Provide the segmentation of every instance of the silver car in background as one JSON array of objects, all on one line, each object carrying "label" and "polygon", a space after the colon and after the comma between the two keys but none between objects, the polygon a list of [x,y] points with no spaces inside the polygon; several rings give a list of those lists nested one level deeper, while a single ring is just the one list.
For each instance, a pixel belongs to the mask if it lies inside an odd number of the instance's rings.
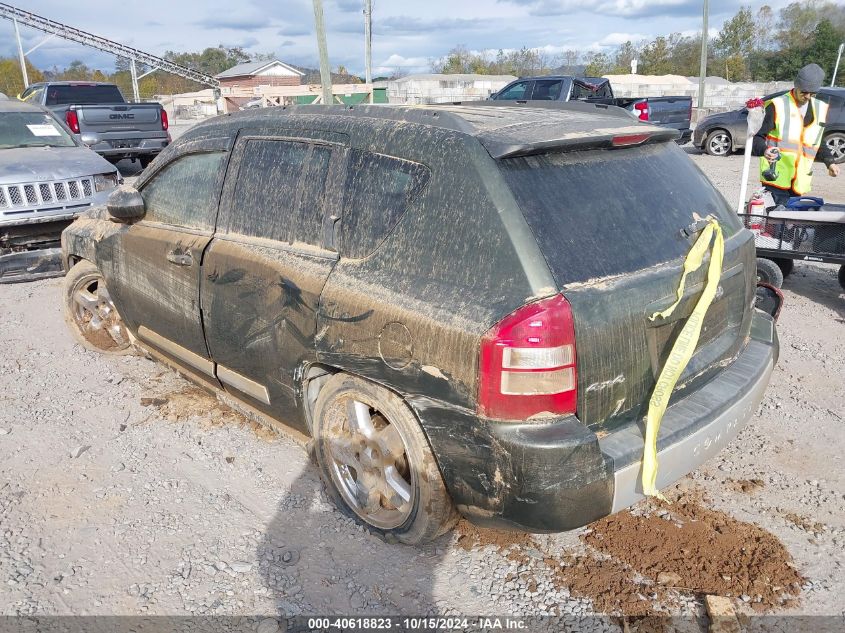
[{"label": "silver car in background", "polygon": [[4,97],[0,94],[0,283],[30,280],[62,274],[60,240],[62,231],[82,213],[94,206],[105,204],[108,195],[123,179],[113,165],[77,141],[52,113],[40,107]]}]

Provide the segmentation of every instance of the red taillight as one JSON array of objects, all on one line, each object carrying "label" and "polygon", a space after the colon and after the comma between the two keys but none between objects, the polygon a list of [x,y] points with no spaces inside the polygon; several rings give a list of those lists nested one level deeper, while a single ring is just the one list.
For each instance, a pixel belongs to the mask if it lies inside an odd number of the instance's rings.
[{"label": "red taillight", "polygon": [[570,306],[563,296],[554,297],[524,306],[495,325],[481,340],[478,410],[481,415],[495,419],[522,420],[536,414],[546,412],[557,415],[576,413],[577,380],[574,323]]},{"label": "red taillight", "polygon": [[167,130],[168,130],[169,125],[168,116],[165,110],[163,108],[161,111],[161,118],[162,130],[166,131]]},{"label": "red taillight", "polygon": [[642,102],[634,104],[634,108],[638,113],[638,117],[640,120],[647,121],[649,120],[649,110],[647,102]]},{"label": "red taillight", "polygon": [[80,129],[78,117],[76,110],[67,110],[65,116],[67,125],[73,133],[78,134],[80,133]]},{"label": "red taillight", "polygon": [[638,134],[634,135],[623,135],[612,137],[611,142],[612,146],[617,147],[621,147],[633,145],[638,145],[644,142],[650,138],[650,134]]}]

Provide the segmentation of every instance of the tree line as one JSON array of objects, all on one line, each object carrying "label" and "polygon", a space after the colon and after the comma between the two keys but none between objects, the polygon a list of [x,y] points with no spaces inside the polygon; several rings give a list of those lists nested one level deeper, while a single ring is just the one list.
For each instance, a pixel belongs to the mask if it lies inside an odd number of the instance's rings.
[{"label": "tree line", "polygon": [[[815,62],[825,69],[829,84],[839,44],[845,41],[845,5],[825,0],[805,0],[792,3],[776,12],[766,5],[756,11],[743,7],[723,25],[717,35],[708,40],[707,74],[733,81],[790,81],[804,64]],[[443,73],[501,74],[523,76],[553,73],[595,76],[630,73],[632,59],[638,60],[638,73],[652,75],[675,74],[685,76],[698,76],[700,66],[701,35],[671,34],[640,42],[626,41],[609,52],[595,51],[585,53],[571,48],[553,56],[541,49],[523,48],[518,50],[476,53],[457,45],[444,56],[430,62],[432,72]],[[113,72],[92,69],[77,59],[64,68],[37,69],[27,60],[27,71],[30,83],[47,80],[106,81],[116,83],[127,98],[133,95],[129,60],[118,58]],[[197,52],[167,51],[162,57],[212,76],[240,63],[273,59],[273,54],[249,54],[241,48],[220,45]],[[141,98],[201,90],[207,86],[167,73],[156,71],[138,81]],[[0,91],[14,97],[24,89],[17,57],[0,58]],[[339,67],[331,79],[340,83],[354,83],[362,80]],[[303,83],[319,83],[319,74],[311,69],[303,69],[306,73]],[[845,63],[841,63],[837,85],[845,79]],[[139,64],[137,71],[141,75],[149,69]]]},{"label": "tree line", "polygon": [[[816,63],[826,70],[828,84],[837,58],[838,45],[845,41],[845,5],[823,0],[808,0],[791,3],[776,13],[766,4],[755,12],[744,6],[725,23],[716,36],[708,39],[707,75],[722,77],[730,81],[791,81],[804,64]],[[631,73],[631,60],[638,60],[638,74],[696,76],[700,73],[701,32],[695,35],[675,33],[640,42],[626,41],[609,52],[593,51],[585,53],[572,49],[553,56],[540,49],[523,48],[517,51],[471,52],[464,46],[456,46],[441,58],[431,61],[431,72],[451,73],[505,74],[519,76],[539,75],[554,73],[594,76]],[[838,79],[845,78],[845,64],[840,64]]]}]

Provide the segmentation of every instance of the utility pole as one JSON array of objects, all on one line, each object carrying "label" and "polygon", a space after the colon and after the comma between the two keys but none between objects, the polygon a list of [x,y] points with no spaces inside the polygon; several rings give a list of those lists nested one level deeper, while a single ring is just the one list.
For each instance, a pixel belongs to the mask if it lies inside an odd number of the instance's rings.
[{"label": "utility pole", "polygon": [[320,70],[322,93],[322,101],[324,105],[329,105],[333,104],[331,80],[323,15],[322,0],[313,0],[313,4],[318,47],[320,62]]},{"label": "utility pole", "polygon": [[130,60],[130,68],[134,99],[135,103],[140,101],[139,95],[138,80],[136,65],[134,56]]},{"label": "utility pole", "polygon": [[16,36],[19,55],[19,58],[21,69],[24,86],[24,90],[29,86],[27,70],[26,71],[25,59],[17,20],[13,18],[14,27]]},{"label": "utility pole", "polygon": [[845,49],[845,43],[840,43],[838,50],[837,59],[831,80],[830,86],[834,88],[840,61],[843,53],[843,49]]},{"label": "utility pole", "polygon": [[698,104],[699,109],[704,107],[706,75],[707,71],[707,51],[709,36],[708,24],[709,0],[703,0],[703,23],[701,49],[700,70]]},{"label": "utility pole", "polygon": [[371,53],[372,33],[371,35],[372,12],[372,0],[365,0],[364,4],[365,28],[365,83],[369,84],[372,83]]}]

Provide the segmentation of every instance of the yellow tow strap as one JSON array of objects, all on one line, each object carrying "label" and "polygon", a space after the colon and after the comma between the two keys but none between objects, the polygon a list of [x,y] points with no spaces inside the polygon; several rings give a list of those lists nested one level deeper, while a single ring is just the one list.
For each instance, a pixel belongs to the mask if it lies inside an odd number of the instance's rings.
[{"label": "yellow tow strap", "polygon": [[656,487],[657,471],[657,436],[669,399],[680,376],[686,367],[697,345],[704,317],[716,293],[721,276],[724,248],[724,240],[721,228],[714,216],[708,216],[706,226],[686,257],[682,276],[678,288],[676,301],[666,309],[649,317],[652,321],[658,318],[670,316],[683,297],[687,275],[699,268],[714,236],[705,287],[694,309],[686,321],[660,373],[649,403],[642,468],[642,486],[645,495],[665,499]]}]

